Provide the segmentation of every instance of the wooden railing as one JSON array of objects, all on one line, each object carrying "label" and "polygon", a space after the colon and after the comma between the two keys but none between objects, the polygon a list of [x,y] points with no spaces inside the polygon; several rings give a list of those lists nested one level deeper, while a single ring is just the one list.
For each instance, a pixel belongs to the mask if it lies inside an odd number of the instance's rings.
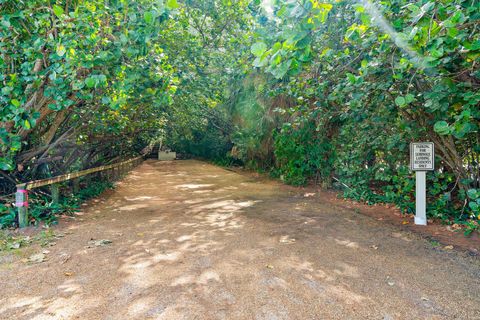
[{"label": "wooden railing", "polygon": [[66,174],[46,179],[32,181],[15,185],[17,189],[15,196],[15,204],[18,210],[18,217],[19,227],[22,228],[28,226],[28,191],[37,188],[50,185],[51,187],[52,203],[58,203],[59,199],[59,192],[58,183],[73,180],[74,184],[74,192],[78,191],[79,186],[78,183],[78,178],[91,174],[99,172],[104,172],[108,170],[112,170],[112,176],[118,176],[123,172],[127,171],[136,166],[143,161],[143,155],[129,160],[114,164],[106,165],[71,173]]}]

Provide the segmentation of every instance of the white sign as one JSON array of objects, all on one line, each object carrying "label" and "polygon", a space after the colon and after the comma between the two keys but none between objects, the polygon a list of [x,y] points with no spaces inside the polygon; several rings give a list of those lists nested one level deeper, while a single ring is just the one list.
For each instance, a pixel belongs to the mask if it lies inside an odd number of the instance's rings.
[{"label": "white sign", "polygon": [[411,143],[410,148],[410,166],[413,171],[434,171],[434,144],[430,142],[420,142],[418,143]]}]

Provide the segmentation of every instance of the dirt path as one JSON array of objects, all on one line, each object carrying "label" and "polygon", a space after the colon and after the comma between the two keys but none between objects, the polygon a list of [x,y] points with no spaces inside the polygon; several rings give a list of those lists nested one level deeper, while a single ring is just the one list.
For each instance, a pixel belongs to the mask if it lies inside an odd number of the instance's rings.
[{"label": "dirt path", "polygon": [[[0,319],[11,319],[299,319],[480,319],[480,265],[478,259],[434,249],[428,242],[416,236],[357,213],[317,201],[314,196],[306,198],[298,190],[269,181],[262,182],[197,161],[159,162],[147,161],[121,182],[115,191],[107,193],[98,203],[88,206],[76,221],[62,222],[57,231],[68,234],[50,249],[47,262],[29,265],[16,258],[12,263],[0,265]],[[114,241],[104,246],[86,248],[91,239],[108,239]]]}]

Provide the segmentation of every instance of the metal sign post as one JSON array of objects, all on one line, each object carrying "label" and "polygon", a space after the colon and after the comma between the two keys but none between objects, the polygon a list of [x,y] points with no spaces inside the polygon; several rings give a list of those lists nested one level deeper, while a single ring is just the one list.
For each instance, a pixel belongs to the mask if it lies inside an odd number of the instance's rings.
[{"label": "metal sign post", "polygon": [[426,208],[426,171],[434,171],[434,144],[430,142],[421,142],[419,143],[411,143],[410,148],[410,162],[411,170],[416,172],[416,201],[415,224],[418,225],[427,225]]}]

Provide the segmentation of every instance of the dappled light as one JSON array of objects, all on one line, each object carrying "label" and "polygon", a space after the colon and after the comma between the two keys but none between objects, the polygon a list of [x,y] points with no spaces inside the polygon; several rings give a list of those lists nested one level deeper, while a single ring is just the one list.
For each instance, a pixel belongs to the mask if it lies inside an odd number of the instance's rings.
[{"label": "dappled light", "polygon": [[422,319],[480,319],[480,1],[472,0],[51,0],[0,0],[0,320],[120,319],[211,320]]},{"label": "dappled light", "polygon": [[[407,233],[393,230],[372,235],[371,227],[381,223],[355,213],[319,203],[310,197],[298,203],[299,194],[277,183],[264,184],[197,161],[166,163],[147,161],[118,184],[115,190],[104,195],[102,201],[95,201],[62,225],[65,239],[48,248],[47,260],[39,264],[18,265],[22,272],[6,269],[0,270],[0,277],[9,279],[4,290],[10,294],[0,297],[0,318],[33,319],[100,318],[192,319],[196,316],[213,319],[294,319],[300,314],[303,319],[315,319],[319,313],[328,318],[347,317],[365,318],[390,316],[424,318],[460,314],[453,301],[463,301],[472,310],[478,310],[478,291],[457,291],[447,294],[457,297],[447,305],[441,288],[445,285],[456,286],[460,278],[470,277],[475,268],[460,267],[452,261],[443,261],[439,268],[439,255],[426,249],[423,242],[411,241]],[[337,218],[340,213],[354,224]],[[24,276],[33,279],[25,283]],[[384,299],[386,291],[390,299]]]},{"label": "dappled light", "polygon": [[182,184],[184,185],[179,185],[175,186],[175,188],[182,189],[193,189],[204,188],[214,186],[211,184]]},{"label": "dappled light", "polygon": [[350,248],[354,249],[358,249],[359,248],[358,243],[347,240],[343,240],[335,239],[335,242],[340,245]]}]

